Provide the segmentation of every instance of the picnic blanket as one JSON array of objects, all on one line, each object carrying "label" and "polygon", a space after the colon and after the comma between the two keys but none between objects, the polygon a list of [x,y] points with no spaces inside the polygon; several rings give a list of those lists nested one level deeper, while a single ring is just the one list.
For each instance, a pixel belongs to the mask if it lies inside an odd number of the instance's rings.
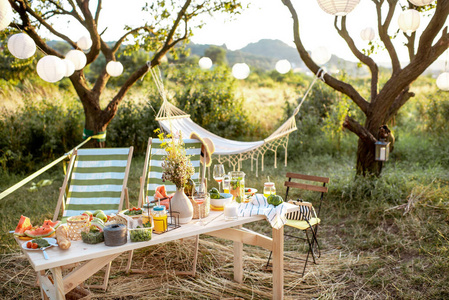
[{"label": "picnic blanket", "polygon": [[252,202],[239,204],[238,215],[245,217],[256,215],[265,215],[268,221],[273,228],[278,229],[282,228],[287,221],[286,219],[287,209],[285,203],[275,206],[268,204],[267,199],[263,194],[254,194]]}]

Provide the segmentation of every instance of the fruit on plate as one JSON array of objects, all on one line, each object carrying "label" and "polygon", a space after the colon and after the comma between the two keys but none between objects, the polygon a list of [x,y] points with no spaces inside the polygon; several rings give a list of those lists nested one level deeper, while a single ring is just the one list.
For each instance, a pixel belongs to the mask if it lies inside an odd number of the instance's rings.
[{"label": "fruit on plate", "polygon": [[25,232],[26,230],[30,230],[32,227],[32,225],[29,218],[25,216],[22,215],[16,228],[14,232],[14,235],[21,237],[25,236]]},{"label": "fruit on plate", "polygon": [[[107,217],[105,213],[103,212],[99,212],[96,216],[96,218],[100,219],[104,222],[108,221],[107,220]],[[93,220],[92,218],[91,220]]]},{"label": "fruit on plate", "polygon": [[86,211],[81,214],[82,215],[89,217],[89,220],[92,220],[93,219],[93,215],[92,212],[88,211]]},{"label": "fruit on plate", "polygon": [[96,215],[99,214],[100,212],[104,212],[101,210],[96,210],[93,214],[94,217],[98,216]]},{"label": "fruit on plate", "polygon": [[55,235],[55,229],[52,227],[45,227],[41,226],[41,227],[33,229],[30,229],[25,231],[25,235],[32,238],[47,237],[51,237]]},{"label": "fruit on plate", "polygon": [[42,226],[43,227],[54,227],[52,228],[56,229],[61,225],[61,221],[57,221],[53,222],[50,220],[45,220]]},{"label": "fruit on plate", "polygon": [[156,188],[154,198],[156,199],[160,199],[167,198],[168,196],[166,192],[166,190],[165,185],[161,185]]},{"label": "fruit on plate", "polygon": [[103,229],[105,226],[105,224],[103,220],[95,217],[91,222],[91,227],[89,228],[93,229],[93,227],[98,228],[96,229],[100,231],[100,232],[104,230]]},{"label": "fruit on plate", "polygon": [[70,240],[68,238],[68,233],[67,226],[59,226],[56,230],[56,238],[60,249],[65,250],[69,248],[70,248],[71,244]]}]

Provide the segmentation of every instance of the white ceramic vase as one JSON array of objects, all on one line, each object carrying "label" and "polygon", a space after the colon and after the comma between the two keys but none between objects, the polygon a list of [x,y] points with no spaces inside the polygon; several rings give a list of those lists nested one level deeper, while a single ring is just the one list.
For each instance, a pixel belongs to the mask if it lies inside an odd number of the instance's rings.
[{"label": "white ceramic vase", "polygon": [[179,214],[179,221],[182,225],[183,224],[189,223],[192,219],[193,215],[193,208],[192,204],[189,199],[184,192],[184,189],[178,189],[175,193],[173,197],[170,202],[172,212],[178,212]]}]

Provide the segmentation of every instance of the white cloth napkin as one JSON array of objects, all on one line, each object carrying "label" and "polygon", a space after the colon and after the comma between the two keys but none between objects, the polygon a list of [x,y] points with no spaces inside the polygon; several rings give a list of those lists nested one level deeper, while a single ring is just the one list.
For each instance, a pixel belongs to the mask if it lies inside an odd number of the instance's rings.
[{"label": "white cloth napkin", "polygon": [[268,221],[273,228],[278,229],[282,228],[286,222],[286,217],[287,209],[285,203],[275,206],[267,203],[266,197],[262,194],[254,194],[252,202],[240,204],[238,214],[240,216],[246,217],[256,215],[265,215]]}]

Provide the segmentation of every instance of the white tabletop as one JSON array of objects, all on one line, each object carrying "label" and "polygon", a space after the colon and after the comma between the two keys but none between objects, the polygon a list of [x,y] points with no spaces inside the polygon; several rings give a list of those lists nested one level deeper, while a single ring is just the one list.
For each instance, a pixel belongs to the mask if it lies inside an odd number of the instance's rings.
[{"label": "white tabletop", "polygon": [[[207,233],[256,221],[265,219],[265,216],[259,215],[248,217],[239,217],[237,220],[229,221],[224,220],[223,212],[217,211],[211,211],[208,217],[202,219],[208,224],[203,227],[195,224],[197,220],[194,220],[187,224],[182,224],[181,227],[174,229],[162,234],[153,234],[151,241],[141,242],[132,242],[128,239],[127,243],[121,246],[111,247],[107,246],[103,243],[93,245],[87,244],[81,241],[72,241],[70,249],[62,250],[58,247],[50,247],[46,251],[50,259],[45,260],[41,251],[29,251],[22,249],[28,258],[35,271],[44,270],[69,264],[88,260],[114,254],[121,253],[131,250],[145,247],[162,243]],[[288,212],[297,210],[297,206],[287,203]],[[20,245],[25,242],[17,239]]]}]

